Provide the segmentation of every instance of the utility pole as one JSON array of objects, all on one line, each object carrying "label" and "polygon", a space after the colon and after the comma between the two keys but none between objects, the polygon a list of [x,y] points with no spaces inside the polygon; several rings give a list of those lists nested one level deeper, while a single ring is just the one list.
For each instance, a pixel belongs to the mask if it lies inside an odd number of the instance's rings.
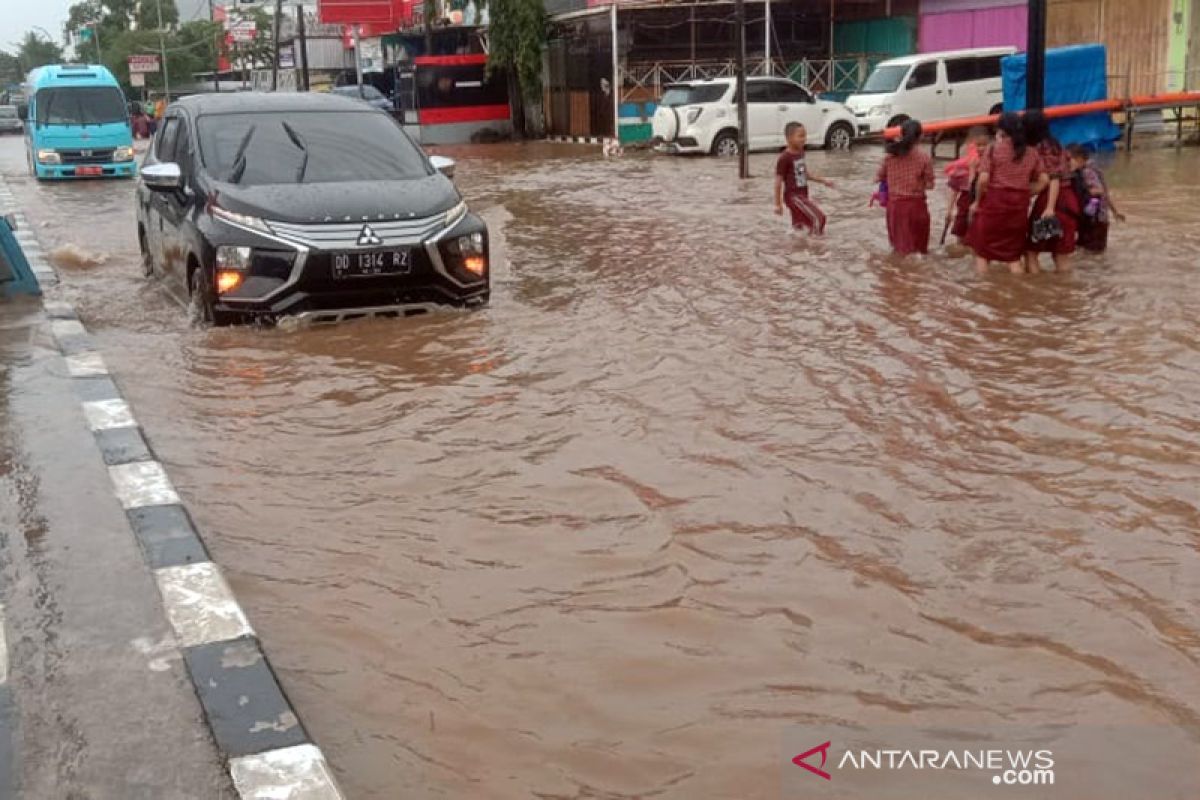
[{"label": "utility pole", "polygon": [[282,13],[282,0],[276,0],[275,7],[273,30],[273,49],[272,72],[272,81],[271,83],[272,91],[277,91],[278,85],[278,69],[280,42],[280,24]]},{"label": "utility pole", "polygon": [[1046,0],[1029,0],[1028,9],[1026,92],[1026,109],[1042,109],[1044,105],[1046,30],[1047,8]]},{"label": "utility pole", "polygon": [[161,65],[163,73],[164,85],[165,102],[169,104],[170,98],[169,73],[166,54],[163,25],[161,0],[157,0],[158,30],[160,45],[160,51]]},{"label": "utility pole", "polygon": [[735,0],[735,25],[737,40],[736,69],[736,91],[738,99],[738,121],[739,127],[738,140],[739,178],[744,179],[749,178],[748,165],[748,120],[747,105],[745,11],[744,0]]},{"label": "utility pole", "polygon": [[297,30],[299,50],[299,58],[301,70],[301,76],[302,91],[308,92],[310,87],[307,52],[304,11],[303,5],[297,4],[296,8],[297,18]]},{"label": "utility pole", "polygon": [[92,24],[93,38],[95,39],[97,52],[97,64],[103,64],[100,38],[99,31],[99,21]]},{"label": "utility pole", "polygon": [[352,26],[352,35],[354,54],[356,78],[359,93],[361,98],[365,99],[365,94],[363,86],[363,78],[360,51],[359,26],[356,24]]},{"label": "utility pole", "polygon": [[[213,37],[213,87],[214,93],[219,93],[220,52],[219,39],[219,33],[214,30]],[[210,23],[215,24],[215,17],[213,0],[208,0]]]}]

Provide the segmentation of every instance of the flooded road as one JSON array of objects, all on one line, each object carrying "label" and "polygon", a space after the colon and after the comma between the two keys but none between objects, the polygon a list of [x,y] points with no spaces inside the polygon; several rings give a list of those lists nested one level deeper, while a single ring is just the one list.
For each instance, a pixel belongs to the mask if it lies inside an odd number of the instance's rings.
[{"label": "flooded road", "polygon": [[606,162],[597,151],[541,144],[457,150],[460,186],[502,245],[490,308],[478,313],[363,322],[318,330],[190,329],[181,308],[139,276],[130,184],[35,185],[24,173],[19,141],[0,140],[0,169],[49,246],[77,246],[85,258],[63,258],[61,292],[78,307],[256,628],[297,707],[351,798],[777,798],[779,749],[787,726],[1115,723],[1167,725],[1200,743],[1200,324],[1199,231],[1193,208],[1200,153],[1144,149],[1111,165],[1108,178],[1129,225],[1114,227],[1107,256],[1081,260],[1073,276],[974,277],[968,258],[892,262],[881,212],[866,207],[879,150],[810,155],[814,170],[839,182],[815,195],[831,218],[825,240],[796,238],[770,210],[770,155],[751,158],[754,180],[738,185],[731,162],[632,155]]}]

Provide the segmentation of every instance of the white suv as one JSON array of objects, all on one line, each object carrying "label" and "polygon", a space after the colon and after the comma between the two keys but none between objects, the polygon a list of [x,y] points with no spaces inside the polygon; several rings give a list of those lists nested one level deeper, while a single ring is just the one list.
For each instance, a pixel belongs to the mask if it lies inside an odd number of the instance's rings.
[{"label": "white suv", "polygon": [[[738,151],[738,122],[735,78],[722,78],[671,85],[667,87],[653,119],[653,135],[661,141],[660,149],[675,153],[711,153],[717,155],[736,155]],[[748,142],[750,150],[778,149],[785,146],[784,126],[792,121],[805,124],[810,142],[832,149],[848,149],[856,135],[856,118],[843,104],[817,99],[800,85],[787,79],[767,77],[747,78]]]}]

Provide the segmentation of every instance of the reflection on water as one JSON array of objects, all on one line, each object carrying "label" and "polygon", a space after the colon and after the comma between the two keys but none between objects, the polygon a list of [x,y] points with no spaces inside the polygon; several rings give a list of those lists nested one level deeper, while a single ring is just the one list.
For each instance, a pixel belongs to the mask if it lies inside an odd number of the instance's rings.
[{"label": "reflection on water", "polygon": [[[1178,726],[1200,742],[1198,493],[1200,361],[1196,259],[1200,236],[1190,204],[1200,156],[1143,150],[1108,173],[1130,225],[1114,228],[1111,251],[1065,276],[975,278],[966,258],[892,262],[880,211],[866,209],[878,150],[810,157],[839,187],[815,194],[831,218],[825,240],[796,237],[770,211],[770,156],[752,158],[755,180],[738,185],[729,162],[632,156],[611,160],[569,147],[530,145],[458,149],[460,185],[493,225],[502,249],[492,307],[484,311],[296,330],[189,330],[181,311],[138,277],[128,185],[38,186],[11,179],[34,219],[55,219],[45,238],[108,252],[108,263],[82,271],[63,265],[67,294],[79,305],[256,625],[301,712],[354,798],[772,798],[779,792],[778,753],[786,725],[1135,722]],[[80,214],[102,225],[79,231]]]}]

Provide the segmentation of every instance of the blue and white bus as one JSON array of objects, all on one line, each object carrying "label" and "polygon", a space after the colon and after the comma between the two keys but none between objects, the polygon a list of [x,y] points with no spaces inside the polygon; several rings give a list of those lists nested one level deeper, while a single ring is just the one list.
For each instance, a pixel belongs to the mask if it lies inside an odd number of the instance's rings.
[{"label": "blue and white bus", "polygon": [[63,179],[93,177],[133,177],[136,173],[132,135],[126,100],[117,81],[108,69],[99,65],[49,65],[30,72],[24,87],[25,103],[19,107],[19,113],[25,121],[25,139],[31,172],[39,179]]}]

